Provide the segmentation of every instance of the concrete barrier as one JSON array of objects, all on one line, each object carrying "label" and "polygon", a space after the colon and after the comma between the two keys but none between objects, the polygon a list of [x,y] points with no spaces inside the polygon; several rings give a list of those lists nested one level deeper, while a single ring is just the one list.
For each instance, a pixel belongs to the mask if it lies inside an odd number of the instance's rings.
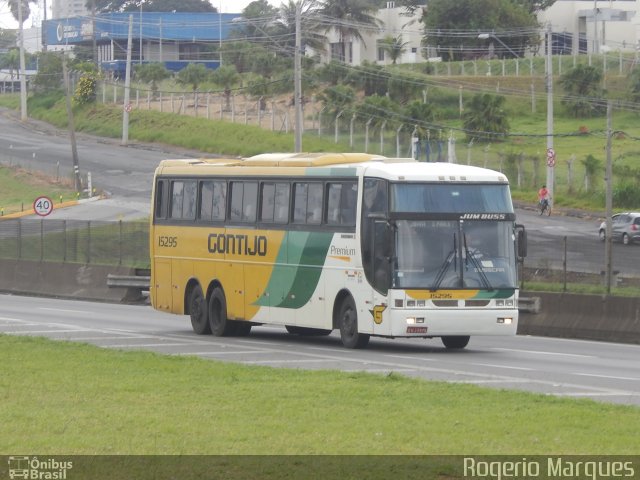
[{"label": "concrete barrier", "polygon": [[20,260],[0,260],[0,291],[21,294],[113,302],[126,302],[133,301],[127,288],[110,288],[107,284],[107,278],[109,274],[125,275],[135,275],[135,269],[127,267],[86,265],[71,263],[60,263]]},{"label": "concrete barrier", "polygon": [[540,292],[530,293],[520,293],[527,297],[535,296],[540,298],[541,305],[538,313],[521,312],[519,316],[518,334],[557,337],[640,344],[640,299],[631,297],[610,297],[599,295],[588,295],[564,293],[544,293]]}]

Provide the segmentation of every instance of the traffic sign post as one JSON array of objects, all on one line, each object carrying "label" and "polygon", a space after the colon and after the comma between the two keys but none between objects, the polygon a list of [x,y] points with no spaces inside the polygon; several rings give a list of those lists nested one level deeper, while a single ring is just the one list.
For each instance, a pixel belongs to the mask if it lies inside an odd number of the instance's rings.
[{"label": "traffic sign post", "polygon": [[547,165],[550,167],[554,167],[555,165],[556,158],[556,154],[553,148],[548,148],[547,151]]},{"label": "traffic sign post", "polygon": [[45,196],[40,196],[34,200],[33,205],[33,209],[36,214],[40,216],[47,216],[52,212],[53,208],[53,202],[49,197]]}]

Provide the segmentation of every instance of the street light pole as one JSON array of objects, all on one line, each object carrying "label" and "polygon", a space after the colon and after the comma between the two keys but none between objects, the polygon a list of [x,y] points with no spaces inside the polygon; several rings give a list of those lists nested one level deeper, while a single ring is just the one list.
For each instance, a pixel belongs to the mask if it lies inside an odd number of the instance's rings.
[{"label": "street light pole", "polygon": [[494,34],[492,33],[480,33],[477,38],[480,39],[485,39],[492,38],[496,40],[504,47],[516,58],[520,57],[519,56],[515,51]]},{"label": "street light pole", "polygon": [[294,72],[294,86],[295,124],[295,131],[294,133],[295,141],[294,149],[296,153],[302,152],[302,141],[303,119],[302,105],[301,68],[301,1],[296,2],[295,19],[296,30],[295,41]]},{"label": "street light pole", "polygon": [[[552,152],[554,143],[553,133],[554,129],[553,114],[553,82],[552,59],[552,34],[550,23],[547,28],[546,37],[546,76],[547,98],[547,152]],[[555,157],[553,161],[547,156],[546,186],[549,193],[549,207],[552,208],[554,201],[554,171]]]}]

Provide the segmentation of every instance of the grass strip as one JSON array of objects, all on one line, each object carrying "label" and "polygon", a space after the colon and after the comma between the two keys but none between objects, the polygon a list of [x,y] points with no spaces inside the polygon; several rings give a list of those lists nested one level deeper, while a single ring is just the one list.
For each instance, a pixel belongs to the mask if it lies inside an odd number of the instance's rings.
[{"label": "grass strip", "polygon": [[350,455],[521,454],[638,454],[637,433],[640,429],[640,409],[632,407],[450,383],[424,381],[394,374],[386,375],[267,368],[143,352],[112,351],[90,345],[37,338],[1,335],[0,340],[0,363],[4,369],[0,381],[0,455],[26,451],[42,454],[103,454],[332,455]]}]

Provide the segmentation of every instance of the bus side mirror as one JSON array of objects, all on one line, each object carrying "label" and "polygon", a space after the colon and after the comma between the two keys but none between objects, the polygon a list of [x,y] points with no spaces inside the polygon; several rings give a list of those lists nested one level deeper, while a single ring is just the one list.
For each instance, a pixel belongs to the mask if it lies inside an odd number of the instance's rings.
[{"label": "bus side mirror", "polygon": [[527,255],[527,234],[524,225],[516,224],[517,240],[517,254],[520,259],[524,259]]}]

